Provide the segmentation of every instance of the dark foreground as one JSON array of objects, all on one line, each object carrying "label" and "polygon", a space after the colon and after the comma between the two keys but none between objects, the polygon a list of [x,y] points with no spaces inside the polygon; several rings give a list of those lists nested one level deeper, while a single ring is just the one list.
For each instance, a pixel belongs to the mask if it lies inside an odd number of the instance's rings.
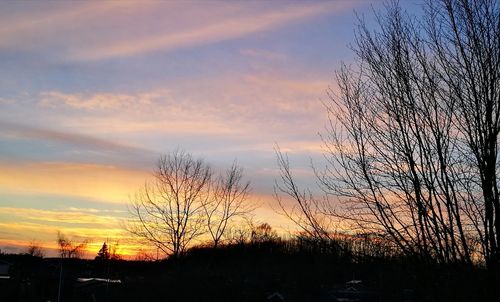
[{"label": "dark foreground", "polygon": [[[127,261],[104,261],[69,259],[62,261],[58,259],[44,259],[23,255],[0,255],[0,263],[9,264],[9,279],[0,278],[0,301],[58,301],[60,279],[62,284],[59,301],[275,301],[500,301],[498,292],[499,282],[492,279],[485,270],[471,267],[426,265],[406,259],[366,257],[362,259],[311,249],[290,248],[286,243],[268,242],[259,244],[227,246],[219,249],[201,248],[193,249],[183,259],[155,262]],[[61,276],[61,262],[63,268]]]}]

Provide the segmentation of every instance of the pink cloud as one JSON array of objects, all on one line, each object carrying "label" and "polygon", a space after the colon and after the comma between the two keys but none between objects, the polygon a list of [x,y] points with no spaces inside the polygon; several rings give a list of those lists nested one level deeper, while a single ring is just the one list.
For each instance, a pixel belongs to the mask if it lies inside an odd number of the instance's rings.
[{"label": "pink cloud", "polygon": [[204,16],[207,20],[203,22],[196,20],[193,25],[187,24],[179,26],[171,23],[166,31],[158,31],[153,34],[145,33],[138,35],[130,35],[125,39],[119,39],[113,38],[99,41],[90,47],[75,48],[69,51],[69,58],[76,60],[96,60],[110,58],[125,57],[159,51],[165,52],[239,38],[251,34],[274,29],[293,22],[297,22],[333,12],[343,11],[347,8],[352,8],[352,3],[343,2],[322,2],[304,5],[294,5],[286,7],[275,8],[267,11],[255,11],[250,8],[238,15],[233,13],[211,18]]}]

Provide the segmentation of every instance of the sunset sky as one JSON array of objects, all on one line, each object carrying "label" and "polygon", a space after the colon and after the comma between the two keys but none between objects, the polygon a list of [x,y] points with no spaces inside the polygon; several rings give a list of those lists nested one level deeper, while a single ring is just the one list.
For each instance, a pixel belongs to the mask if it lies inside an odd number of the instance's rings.
[{"label": "sunset sky", "polygon": [[[321,101],[327,101],[326,89],[334,84],[334,71],[342,61],[349,63],[354,59],[348,44],[353,42],[357,14],[372,23],[372,9],[381,9],[383,2],[347,1],[199,1],[195,2],[73,1],[2,1],[0,8],[0,250],[17,253],[33,240],[47,248],[55,247],[57,230],[75,238],[90,238],[90,255],[107,239],[121,244],[123,253],[132,253],[138,248],[129,243],[122,227],[126,218],[129,199],[150,175],[160,154],[180,147],[204,159],[218,169],[225,169],[235,159],[244,167],[246,178],[252,182],[251,202],[259,204],[255,220],[268,222],[277,229],[288,229],[287,222],[272,210],[272,188],[278,174],[274,149],[277,143],[289,156],[301,185],[314,184],[309,159],[321,166],[321,143],[318,134],[325,126],[327,117]],[[404,6],[411,10],[416,4],[405,2]]]}]

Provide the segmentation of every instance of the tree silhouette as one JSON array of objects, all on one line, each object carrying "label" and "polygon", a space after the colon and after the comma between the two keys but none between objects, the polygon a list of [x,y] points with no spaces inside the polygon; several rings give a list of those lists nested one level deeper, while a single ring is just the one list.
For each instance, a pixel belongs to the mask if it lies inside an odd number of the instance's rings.
[{"label": "tree silhouette", "polygon": [[276,231],[273,230],[271,226],[267,223],[262,223],[257,226],[253,228],[251,235],[251,242],[254,243],[259,243],[273,241],[277,240],[279,238]]},{"label": "tree silhouette", "polygon": [[485,261],[490,268],[500,265],[500,207],[498,185],[498,136],[500,129],[500,3],[496,1],[441,0],[427,2],[424,19],[418,19],[406,13],[395,3],[388,5],[384,14],[377,15],[379,30],[373,31],[361,20],[353,48],[357,59],[351,67],[344,65],[337,73],[337,88],[329,90],[330,101],[327,105],[330,121],[327,133],[323,137],[328,164],[325,170],[315,170],[321,187],[327,193],[324,199],[301,193],[296,186],[290,186],[291,172],[281,156],[283,180],[281,188],[299,204],[300,215],[306,219],[296,221],[308,231],[315,231],[318,225],[312,217],[341,221],[352,230],[379,234],[389,239],[405,254],[443,263],[456,262],[469,263]]},{"label": "tree silhouette", "polygon": [[133,220],[127,226],[128,231],[139,238],[154,246],[165,254],[175,258],[184,253],[189,245],[195,242],[204,234],[208,233],[213,241],[213,246],[217,246],[226,232],[231,221],[248,213],[253,209],[245,202],[249,191],[249,182],[243,182],[243,170],[235,163],[223,174],[214,179],[211,167],[201,159],[195,159],[192,155],[181,150],[177,150],[160,157],[156,170],[153,174],[153,180],[145,184],[141,191],[134,196],[130,210]]},{"label": "tree silhouette", "polygon": [[[295,224],[304,235],[317,241],[323,241],[331,239],[331,234],[330,230],[331,224],[331,217],[324,214],[323,205],[314,195],[309,189],[304,190],[300,189],[293,177],[287,154],[282,154],[278,146],[276,149],[277,161],[280,172],[280,181],[276,181],[274,188],[274,197],[278,204],[279,208],[277,212],[287,218]],[[287,205],[282,194],[294,200],[295,204],[290,208]]]},{"label": "tree silhouette", "polygon": [[194,159],[192,155],[180,150],[178,150],[160,157],[153,180],[145,184],[142,190],[134,196],[130,211],[134,219],[132,223],[127,226],[128,231],[151,244],[166,254],[175,257],[181,255],[189,244],[205,232],[206,219],[203,212],[203,205],[209,194],[209,187],[212,173],[210,168],[202,159]]},{"label": "tree silhouette", "polygon": [[75,243],[74,240],[70,239],[60,232],[58,232],[57,236],[57,240],[59,247],[59,253],[61,258],[80,258],[82,255],[88,243],[88,240],[84,240],[83,242],[79,243]]},{"label": "tree silhouette", "polygon": [[224,174],[219,176],[217,179],[212,181],[210,197],[206,199],[203,205],[204,212],[207,220],[207,229],[213,242],[213,246],[217,247],[226,232],[228,227],[231,222],[238,218],[243,218],[255,208],[246,202],[250,189],[250,182],[243,182],[243,169],[236,164],[236,161]]},{"label": "tree silhouette", "polygon": [[29,245],[26,252],[27,254],[32,256],[35,257],[43,258],[45,253],[44,252],[43,248],[40,245],[40,244],[34,241],[31,241]]},{"label": "tree silhouette", "polygon": [[95,260],[108,260],[111,258],[111,254],[110,253],[107,245],[106,242],[104,242],[101,248],[98,252],[95,258]]}]

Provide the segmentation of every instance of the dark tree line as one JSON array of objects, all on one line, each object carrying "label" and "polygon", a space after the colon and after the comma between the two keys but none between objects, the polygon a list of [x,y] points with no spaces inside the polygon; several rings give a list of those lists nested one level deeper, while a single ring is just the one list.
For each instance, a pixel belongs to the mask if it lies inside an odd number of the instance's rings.
[{"label": "dark tree line", "polygon": [[336,222],[348,225],[350,229],[374,234],[390,240],[402,253],[441,263],[471,263],[484,262],[490,269],[500,266],[500,205],[498,187],[498,136],[500,129],[500,2],[491,0],[442,0],[426,2],[424,19],[418,19],[402,10],[397,3],[388,5],[385,12],[377,15],[378,29],[372,32],[361,19],[353,47],[357,59],[353,65],[344,65],[337,73],[338,88],[329,90],[330,102],[326,105],[331,120],[323,139],[326,149],[327,169],[315,171],[326,197],[319,198],[307,191],[301,191],[293,179],[287,157],[278,151],[278,160],[283,176],[276,189],[278,200],[284,192],[296,201],[295,208],[289,209],[281,199],[282,211],[313,237],[328,238],[332,233],[331,223]]}]

